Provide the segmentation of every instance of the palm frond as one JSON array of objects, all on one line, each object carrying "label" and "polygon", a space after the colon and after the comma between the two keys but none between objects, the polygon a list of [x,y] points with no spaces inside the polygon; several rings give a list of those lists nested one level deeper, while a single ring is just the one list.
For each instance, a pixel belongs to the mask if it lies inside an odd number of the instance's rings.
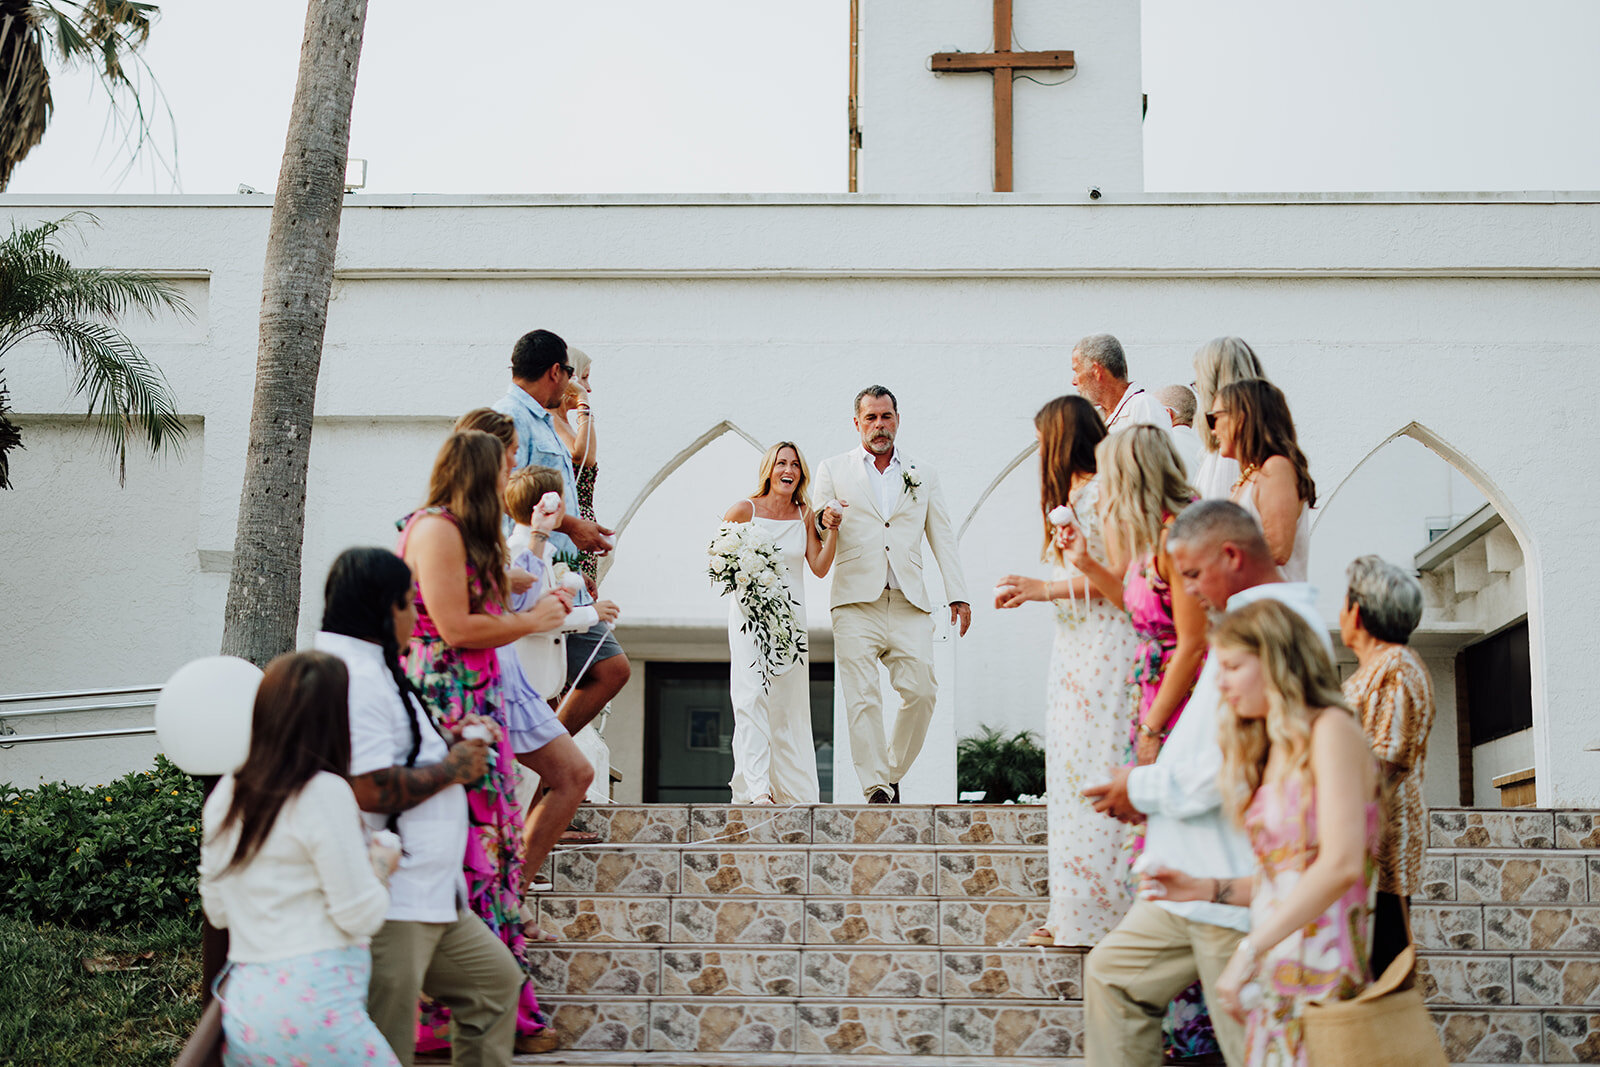
[{"label": "palm frond", "polygon": [[10,489],[9,470],[9,452],[23,448],[21,430],[9,418],[10,411],[9,396],[3,378],[0,378],[0,489]]},{"label": "palm frond", "polygon": [[125,484],[129,437],[137,437],[154,452],[179,449],[187,433],[165,377],[114,323],[132,313],[151,315],[166,309],[187,316],[190,308],[172,283],[144,272],[73,267],[59,249],[61,236],[95,220],[82,214],[12,231],[0,244],[0,358],[28,338],[46,337],[59,347],[74,377],[74,394],[85,397],[88,416],[95,422],[99,437],[114,457],[120,483]]},{"label": "palm frond", "polygon": [[49,84],[49,73],[45,61],[45,36],[38,10],[27,0],[0,0],[0,192],[6,187],[13,169],[41,140],[50,120],[53,105]]}]

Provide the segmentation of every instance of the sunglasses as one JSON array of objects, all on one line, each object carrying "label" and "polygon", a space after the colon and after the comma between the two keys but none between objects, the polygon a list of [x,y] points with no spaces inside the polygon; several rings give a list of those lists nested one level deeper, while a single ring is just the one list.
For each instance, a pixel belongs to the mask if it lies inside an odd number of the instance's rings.
[{"label": "sunglasses", "polygon": [[1227,414],[1226,411],[1220,410],[1205,413],[1205,419],[1208,429],[1215,430],[1218,418],[1222,415]]}]

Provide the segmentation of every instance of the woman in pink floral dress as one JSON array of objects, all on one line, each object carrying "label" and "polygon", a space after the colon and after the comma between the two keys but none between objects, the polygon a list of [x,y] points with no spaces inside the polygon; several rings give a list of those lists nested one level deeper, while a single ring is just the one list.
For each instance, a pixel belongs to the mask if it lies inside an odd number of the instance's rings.
[{"label": "woman in pink floral dress", "polygon": [[[1162,868],[1146,873],[1142,888],[1173,900],[1229,898],[1251,906],[1251,929],[1216,983],[1216,1007],[1246,1022],[1247,1063],[1272,1067],[1301,1067],[1308,1062],[1301,1013],[1308,1002],[1351,999],[1371,983],[1370,950],[1380,828],[1380,782],[1374,757],[1358,722],[1342,698],[1337,673],[1318,635],[1293,609],[1274,599],[1260,599],[1226,615],[1213,637],[1211,655],[1218,658],[1218,686],[1229,709],[1218,729],[1225,762],[1219,778],[1224,810],[1247,830],[1260,867],[1256,876],[1227,884]],[[1260,996],[1247,1011],[1244,1005],[1246,985]]]},{"label": "woman in pink floral dress", "polygon": [[[552,629],[568,611],[561,599],[549,595],[524,612],[509,611],[507,601],[506,548],[500,527],[501,499],[508,470],[505,446],[496,437],[478,430],[453,433],[441,450],[432,473],[427,506],[402,519],[398,551],[416,572],[418,624],[401,656],[408,677],[442,727],[450,727],[472,713],[500,724],[488,775],[467,789],[470,829],[464,864],[470,907],[525,966],[525,938],[521,919],[523,826],[515,790],[515,762],[502,705],[496,649],[530,633]],[[542,1051],[554,1046],[531,984],[524,984],[518,1008],[517,1050]],[[435,1051],[447,1044],[448,1012],[442,1007],[426,1006],[418,1043],[419,1051]]]},{"label": "woman in pink floral dress", "polygon": [[[1096,475],[1095,448],[1107,433],[1097,411],[1082,397],[1066,396],[1049,402],[1035,418],[1040,443],[1041,505],[1045,535],[1045,557],[1054,564],[1051,581],[1011,574],[1000,581],[995,606],[1009,609],[1030,601],[1050,602],[1054,609],[1056,634],[1047,679],[1046,762],[1050,908],[1044,925],[1027,940],[1034,945],[1086,946],[1095,944],[1118,923],[1132,901],[1121,856],[1124,827],[1094,812],[1081,790],[1107,779],[1115,766],[1127,759],[1128,669],[1138,642],[1126,611],[1097,591],[1080,571],[1062,559],[1062,546],[1078,537],[1100,558],[1108,557],[1100,519],[1100,485]],[[1058,506],[1066,506],[1074,516],[1064,528],[1053,525],[1048,514]]]}]

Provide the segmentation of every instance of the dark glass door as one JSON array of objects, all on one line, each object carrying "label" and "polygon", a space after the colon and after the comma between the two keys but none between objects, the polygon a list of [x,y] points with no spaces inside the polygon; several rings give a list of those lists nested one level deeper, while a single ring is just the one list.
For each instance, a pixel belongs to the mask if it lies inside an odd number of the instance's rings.
[{"label": "dark glass door", "polygon": [[[692,663],[648,662],[645,667],[645,702],[646,726],[644,798],[646,802],[687,803],[726,803],[731,799],[728,784],[733,772],[732,740],[734,719],[729,690],[729,667],[727,663]],[[810,679],[813,740],[817,753],[821,799],[826,803],[832,799],[833,720],[833,664],[828,662],[810,664]]]}]

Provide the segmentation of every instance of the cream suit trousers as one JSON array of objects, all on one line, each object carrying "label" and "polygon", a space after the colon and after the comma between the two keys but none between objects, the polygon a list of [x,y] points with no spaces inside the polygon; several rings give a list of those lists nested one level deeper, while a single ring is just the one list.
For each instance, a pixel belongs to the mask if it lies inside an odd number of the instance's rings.
[{"label": "cream suit trousers", "polygon": [[[1159,1065],[1163,1061],[1162,1023],[1171,1001],[1198,978],[1207,996],[1246,933],[1235,929],[1183,919],[1150,901],[1136,901],[1126,916],[1084,959],[1085,1062],[1090,1067],[1122,1067],[1126,1065]],[[1228,1067],[1244,1067],[1244,1027],[1220,1008],[1209,1013],[1217,1040]]]},{"label": "cream suit trousers", "polygon": [[[914,607],[900,590],[887,589],[874,603],[842,605],[831,610],[835,647],[835,662],[846,702],[852,758],[864,795],[900,782],[920,751],[935,707],[936,687],[932,664],[933,616]],[[886,665],[892,685],[902,700],[892,737],[886,740],[878,663]]]}]

